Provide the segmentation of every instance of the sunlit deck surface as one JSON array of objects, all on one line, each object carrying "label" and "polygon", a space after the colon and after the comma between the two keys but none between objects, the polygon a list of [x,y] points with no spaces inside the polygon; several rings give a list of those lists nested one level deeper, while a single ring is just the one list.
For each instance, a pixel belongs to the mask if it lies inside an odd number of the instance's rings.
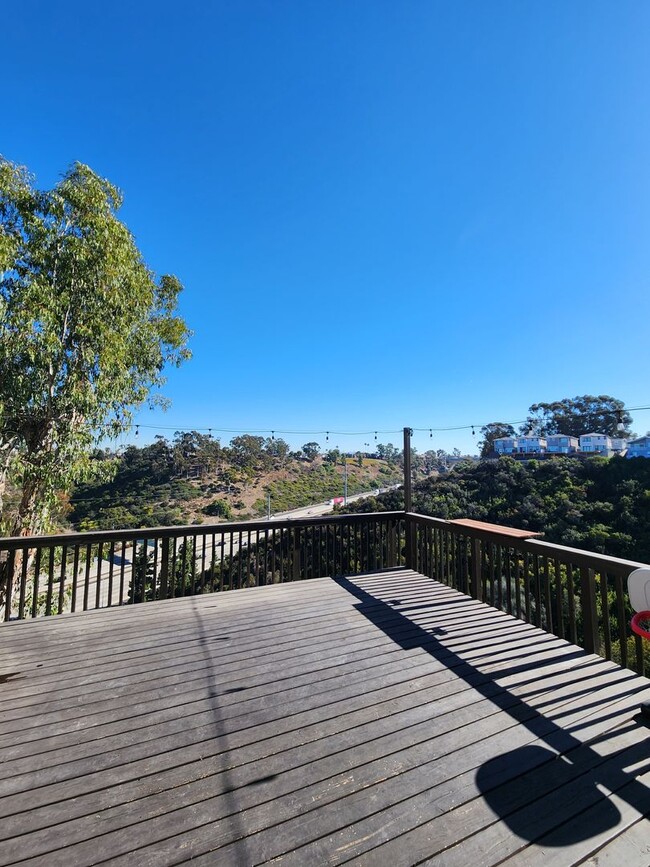
[{"label": "sunlit deck surface", "polygon": [[139,865],[253,865],[269,861],[300,866],[325,864],[404,865],[425,862],[444,865],[535,864],[648,865],[650,854],[650,731],[638,713],[639,701],[650,699],[650,682],[413,572],[400,570],[346,579],[324,579],[8,624],[0,629],[0,840],[0,864],[24,863],[66,867],[105,863]]}]

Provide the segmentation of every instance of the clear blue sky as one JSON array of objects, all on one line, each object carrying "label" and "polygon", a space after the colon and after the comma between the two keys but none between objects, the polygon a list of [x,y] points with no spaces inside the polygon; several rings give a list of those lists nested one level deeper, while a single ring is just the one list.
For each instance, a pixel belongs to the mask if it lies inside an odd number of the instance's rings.
[{"label": "clear blue sky", "polygon": [[[28,166],[47,188],[73,160],[80,160],[119,185],[126,196],[122,214],[154,271],[176,273],[185,285],[181,311],[193,331],[193,360],[170,374],[166,391],[174,405],[166,414],[140,413],[139,421],[156,426],[249,430],[399,430],[405,425],[438,428],[524,418],[530,403],[586,393],[610,393],[632,406],[649,404],[647,335],[650,305],[650,5],[646,2],[492,0],[312,2],[73,2],[20,0],[3,8],[3,84],[0,154]],[[416,436],[415,446],[476,450],[470,431]],[[330,443],[355,449],[370,437],[330,437]],[[633,428],[650,429],[650,413],[638,413]],[[293,445],[325,436],[286,436]],[[141,442],[157,432],[142,428]],[[399,434],[378,437],[399,443]]]}]

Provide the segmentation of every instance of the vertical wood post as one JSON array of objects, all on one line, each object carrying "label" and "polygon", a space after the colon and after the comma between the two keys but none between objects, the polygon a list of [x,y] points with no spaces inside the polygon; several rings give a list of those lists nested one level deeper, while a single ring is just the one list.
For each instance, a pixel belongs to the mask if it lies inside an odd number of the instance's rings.
[{"label": "vertical wood post", "polygon": [[404,469],[404,506],[406,515],[405,522],[405,566],[410,569],[415,569],[415,526],[408,514],[412,511],[412,482],[411,459],[411,443],[412,429],[409,427],[404,427],[404,434],[403,463]]},{"label": "vertical wood post", "polygon": [[586,567],[580,567],[581,601],[584,633],[583,644],[586,651],[591,653],[598,654],[600,647],[600,637],[598,627],[594,571]]},{"label": "vertical wood post", "polygon": [[403,462],[404,472],[404,506],[407,513],[412,511],[412,483],[411,460],[411,443],[412,429],[408,427],[404,427],[404,434]]}]

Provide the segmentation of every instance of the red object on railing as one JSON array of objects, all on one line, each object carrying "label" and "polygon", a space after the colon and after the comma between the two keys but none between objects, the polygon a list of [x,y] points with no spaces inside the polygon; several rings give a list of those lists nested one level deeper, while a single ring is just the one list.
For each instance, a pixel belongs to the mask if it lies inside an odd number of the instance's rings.
[{"label": "red object on railing", "polygon": [[650,614],[649,610],[636,612],[631,621],[631,627],[634,632],[643,638],[650,640]]}]

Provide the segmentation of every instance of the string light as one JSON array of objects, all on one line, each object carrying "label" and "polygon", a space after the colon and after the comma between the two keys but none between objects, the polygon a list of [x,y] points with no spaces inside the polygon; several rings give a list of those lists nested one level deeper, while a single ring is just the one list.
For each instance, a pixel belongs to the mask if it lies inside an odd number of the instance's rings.
[{"label": "string light", "polygon": [[[212,436],[213,432],[224,434],[269,434],[269,428],[250,429],[236,428],[218,428],[190,425],[167,425],[140,423],[132,423],[131,428],[138,437],[141,430],[169,431],[190,430],[198,432],[206,432]],[[397,435],[402,433],[403,428],[396,429],[335,431],[290,429],[284,430],[270,430],[271,438],[274,439],[276,431],[279,435],[300,436],[315,436],[325,434],[325,439],[329,443],[330,435],[368,437],[373,436],[376,442],[379,435]],[[457,432],[466,430],[476,437],[476,428],[488,425],[471,424],[459,424],[441,427],[410,428],[415,433],[429,433],[429,437],[433,439],[433,433]],[[625,413],[650,411],[650,404],[609,410],[602,415],[614,415],[616,419],[616,427],[618,431],[625,431],[625,425],[623,419]],[[35,410],[29,411],[5,412],[5,425],[12,423],[18,426],[23,419],[29,421],[39,414]],[[503,424],[512,426],[526,424],[527,418],[511,421],[504,421]],[[97,426],[96,430],[109,432],[113,429],[111,424]],[[67,421],[66,415],[52,417],[49,421]]]}]

